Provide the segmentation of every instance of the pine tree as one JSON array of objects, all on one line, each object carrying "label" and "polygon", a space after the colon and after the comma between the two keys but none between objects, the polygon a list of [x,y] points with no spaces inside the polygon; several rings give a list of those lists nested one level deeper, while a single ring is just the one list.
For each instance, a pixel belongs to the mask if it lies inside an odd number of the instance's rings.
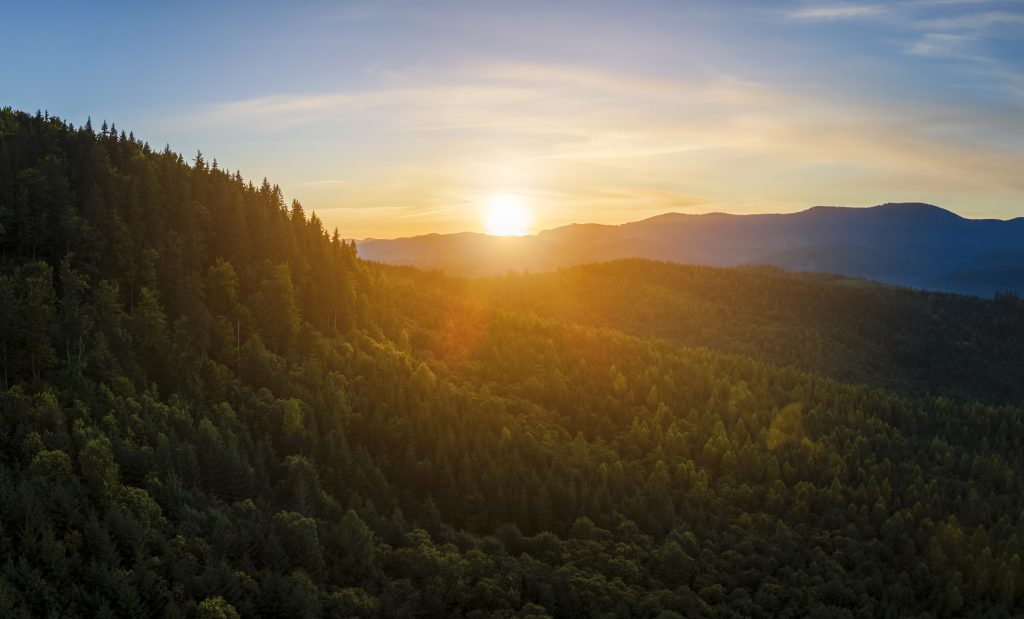
[{"label": "pine tree", "polygon": [[301,319],[295,291],[291,276],[291,270],[288,264],[282,263],[271,268],[268,274],[260,284],[255,303],[257,309],[256,316],[262,334],[275,353],[284,353],[293,346],[300,326]]},{"label": "pine tree", "polygon": [[72,267],[73,256],[69,254],[61,261],[59,277],[61,290],[60,310],[61,318],[61,330],[64,335],[64,356],[68,369],[74,374],[80,374],[84,369],[93,322],[85,302],[85,297],[89,289],[89,284],[85,277]]},{"label": "pine tree", "polygon": [[27,360],[33,381],[38,381],[41,373],[52,366],[57,360],[51,337],[53,332],[57,301],[52,282],[54,277],[51,268],[46,262],[36,262],[27,265],[19,270],[19,277],[23,283],[22,293],[19,300],[19,309],[16,320],[17,330],[20,336],[19,346]]}]

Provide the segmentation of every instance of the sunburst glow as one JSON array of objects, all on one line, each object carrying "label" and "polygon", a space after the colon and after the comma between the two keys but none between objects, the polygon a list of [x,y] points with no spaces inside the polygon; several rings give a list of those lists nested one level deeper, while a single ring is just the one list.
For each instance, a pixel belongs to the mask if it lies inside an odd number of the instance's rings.
[{"label": "sunburst glow", "polygon": [[531,223],[531,214],[524,199],[520,196],[509,194],[497,194],[485,201],[482,217],[485,230],[489,234],[499,236],[523,236],[528,234]]}]

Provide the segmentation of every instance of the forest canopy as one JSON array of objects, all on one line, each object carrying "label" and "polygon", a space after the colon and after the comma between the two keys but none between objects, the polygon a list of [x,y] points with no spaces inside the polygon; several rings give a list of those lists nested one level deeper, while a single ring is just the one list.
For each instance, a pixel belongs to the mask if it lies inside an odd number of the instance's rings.
[{"label": "forest canopy", "polygon": [[74,127],[59,118],[0,109],[0,614],[6,617],[62,616],[269,617],[489,616],[520,617],[738,617],[1013,616],[1024,606],[1024,345],[1024,302],[1010,294],[989,300],[886,287],[837,277],[793,274],[766,268],[715,269],[630,260],[473,281],[361,261],[353,245],[267,180],[255,184],[198,154],[191,162],[108,125]]}]

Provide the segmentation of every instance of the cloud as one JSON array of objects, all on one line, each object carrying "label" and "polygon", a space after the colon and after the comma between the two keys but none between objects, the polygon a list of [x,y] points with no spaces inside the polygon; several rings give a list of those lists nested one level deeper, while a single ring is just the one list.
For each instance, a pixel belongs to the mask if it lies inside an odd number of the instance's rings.
[{"label": "cloud", "polygon": [[921,22],[922,27],[932,30],[986,30],[996,26],[1024,24],[1024,13],[1017,13],[1005,11],[989,11],[980,13],[973,13],[949,17],[932,19]]},{"label": "cloud", "polygon": [[[1008,62],[1006,57],[996,52],[994,46],[984,44],[1001,37],[1016,36],[1020,26],[1024,24],[1024,12],[1000,11],[968,12],[949,16],[911,21],[909,27],[926,31],[915,43],[905,48],[906,53],[920,57],[952,59],[965,62],[957,69],[960,74],[977,83],[984,84],[981,88],[998,91],[1012,99],[1024,100],[1024,78],[1016,64]],[[984,0],[974,1],[962,0],[955,4],[984,4]],[[951,4],[943,0],[930,0],[927,5]],[[1006,7],[1009,3],[1005,1],[997,3]]]},{"label": "cloud", "polygon": [[497,116],[482,117],[471,112],[490,108],[499,109],[519,105],[537,95],[529,89],[505,87],[499,84],[481,86],[470,83],[448,84],[425,86],[411,84],[403,87],[345,91],[329,93],[296,93],[224,102],[206,106],[182,117],[184,123],[195,126],[233,126],[258,124],[262,130],[281,131],[313,123],[331,123],[363,121],[371,122],[375,119],[386,119],[393,129],[416,131],[488,128]]},{"label": "cloud", "polygon": [[1023,0],[911,0],[903,4],[914,6],[923,6],[942,7],[947,6],[970,5],[995,4],[1003,4],[1018,3]]},{"label": "cloud", "polygon": [[[681,208],[735,210],[738,205],[758,203],[776,209],[805,194],[812,203],[821,192],[847,191],[853,200],[868,188],[940,187],[963,192],[994,187],[1008,193],[1024,191],[1018,171],[1024,163],[1024,130],[1013,113],[916,101],[913,105],[835,97],[816,89],[785,88],[728,75],[681,79],[561,64],[479,63],[433,74],[429,84],[412,75],[378,88],[321,93],[289,94],[220,103],[197,113],[198,121],[228,124],[249,137],[264,135],[273,142],[282,129],[304,128],[306,138],[323,144],[317,158],[331,159],[322,169],[304,169],[304,177],[325,180],[294,184],[325,201],[332,194],[345,205],[370,209],[365,218],[347,219],[385,234],[379,209],[394,208],[394,231],[422,222],[422,231],[436,230],[442,218],[459,230],[475,227],[475,205],[492,192],[503,189],[530,196],[545,223],[581,220],[621,221]],[[910,50],[917,55],[951,54],[970,36],[941,32],[929,34]],[[822,169],[853,179],[841,188]],[[344,170],[345,185],[331,187],[338,169]]]},{"label": "cloud", "polygon": [[887,12],[887,8],[881,5],[873,4],[847,4],[804,8],[791,11],[787,15],[790,19],[801,20],[827,21],[868,18],[877,16]]},{"label": "cloud", "polygon": [[350,185],[350,181],[338,179],[324,179],[322,180],[306,181],[298,182],[299,185],[311,187],[337,187]]},{"label": "cloud", "polygon": [[906,50],[911,54],[920,56],[937,57],[967,57],[967,49],[970,43],[976,40],[974,36],[943,33],[930,33]]}]

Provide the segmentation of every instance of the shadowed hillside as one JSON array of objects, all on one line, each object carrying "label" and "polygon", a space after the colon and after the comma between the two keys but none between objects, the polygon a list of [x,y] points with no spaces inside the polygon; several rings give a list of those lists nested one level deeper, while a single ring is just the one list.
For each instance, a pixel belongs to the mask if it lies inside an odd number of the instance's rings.
[{"label": "shadowed hillside", "polygon": [[643,337],[663,339],[683,346],[698,346],[750,356],[773,364],[790,365],[848,382],[872,384],[907,393],[929,393],[996,402],[1024,402],[1024,302],[1013,295],[1000,295],[995,303],[968,296],[913,291],[828,274],[795,274],[769,267],[712,268],[634,260],[571,267],[557,272],[524,276],[513,274],[480,280],[472,285],[489,304],[567,322],[609,328]]}]

